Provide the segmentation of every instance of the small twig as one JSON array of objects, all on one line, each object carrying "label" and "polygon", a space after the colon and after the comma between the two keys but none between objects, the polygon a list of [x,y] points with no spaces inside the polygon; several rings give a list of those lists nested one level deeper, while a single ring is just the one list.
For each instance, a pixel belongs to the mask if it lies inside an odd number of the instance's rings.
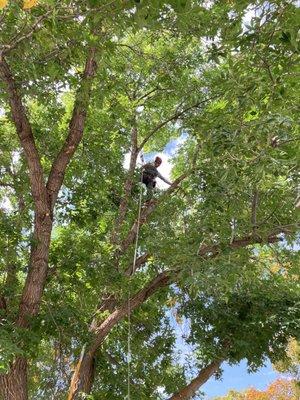
[{"label": "small twig", "polygon": [[32,25],[30,30],[25,34],[17,39],[17,38],[20,34],[20,32],[11,40],[10,44],[1,46],[3,47],[2,54],[4,55],[11,51],[13,49],[19,44],[23,41],[30,38],[37,30],[42,28],[43,27],[41,23],[53,12],[53,9],[50,9],[44,14],[38,18],[36,22]]},{"label": "small twig", "polygon": [[176,120],[186,113],[187,112],[191,110],[199,107],[199,106],[204,104],[211,100],[212,100],[220,96],[220,94],[213,96],[212,97],[198,102],[192,105],[185,108],[181,111],[179,112],[177,111],[171,116],[157,125],[156,127],[152,129],[148,135],[144,138],[138,147],[138,151],[142,150],[145,145],[154,134],[170,122]]},{"label": "small twig", "polygon": [[252,203],[251,214],[251,221],[253,232],[255,232],[257,228],[257,214],[258,198],[258,193],[257,189],[255,189],[253,195]]},{"label": "small twig", "polygon": [[6,9],[2,11],[2,14],[0,18],[0,25],[1,25],[7,14],[7,7]]}]

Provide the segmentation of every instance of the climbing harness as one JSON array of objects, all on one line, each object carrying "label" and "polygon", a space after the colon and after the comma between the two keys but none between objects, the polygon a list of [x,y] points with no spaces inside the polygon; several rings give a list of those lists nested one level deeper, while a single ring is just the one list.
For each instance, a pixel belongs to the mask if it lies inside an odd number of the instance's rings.
[{"label": "climbing harness", "polygon": [[[131,385],[130,381],[131,371],[131,306],[130,302],[131,292],[131,276],[134,274],[136,266],[137,254],[138,247],[139,233],[140,223],[142,204],[142,196],[143,192],[142,185],[140,185],[139,201],[138,206],[137,230],[135,241],[134,255],[133,260],[132,269],[132,273],[129,277],[129,281],[128,296],[127,302],[128,310],[127,308],[128,316],[128,325],[127,348],[127,400],[131,400]],[[144,163],[144,157],[142,152],[140,154],[141,164],[143,167]],[[140,183],[142,183],[142,179],[143,174],[141,172],[141,178]]]}]

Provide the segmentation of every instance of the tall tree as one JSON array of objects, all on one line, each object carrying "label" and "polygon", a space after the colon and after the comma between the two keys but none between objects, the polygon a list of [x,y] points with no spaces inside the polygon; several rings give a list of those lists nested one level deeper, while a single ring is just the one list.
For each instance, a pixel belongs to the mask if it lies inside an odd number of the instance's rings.
[{"label": "tall tree", "polygon": [[[2,21],[0,71],[2,83],[1,168],[1,249],[2,293],[0,298],[3,354],[0,393],[4,399],[37,398],[80,398],[82,391],[103,398],[108,392],[111,399],[127,395],[127,315],[131,315],[132,350],[129,383],[136,398],[192,396],[203,381],[218,370],[222,360],[234,362],[246,357],[251,367],[258,367],[266,356],[277,359],[291,334],[296,336],[297,296],[297,255],[292,246],[297,237],[295,202],[297,195],[297,90],[296,67],[298,44],[294,28],[296,6],[285,1],[263,2],[164,2],[108,1],[41,2],[27,11],[21,9],[18,2],[11,1],[1,14]],[[183,137],[184,143],[173,158],[173,185],[143,204],[139,216],[139,178],[137,168],[140,153],[162,150],[173,138]],[[174,309],[192,323],[188,342],[197,349],[194,363],[200,378],[191,377],[174,357],[176,335],[168,314]],[[124,168],[124,159],[129,154],[129,169]]]}]

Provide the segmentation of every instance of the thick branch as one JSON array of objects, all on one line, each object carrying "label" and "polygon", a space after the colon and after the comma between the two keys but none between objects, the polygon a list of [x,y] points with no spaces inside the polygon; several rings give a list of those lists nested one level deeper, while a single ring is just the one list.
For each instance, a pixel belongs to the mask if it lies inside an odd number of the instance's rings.
[{"label": "thick branch", "polygon": [[91,47],[88,52],[86,63],[80,86],[77,92],[73,112],[69,126],[69,133],[63,146],[52,166],[47,184],[47,188],[51,199],[51,210],[53,210],[58,193],[63,181],[66,169],[82,138],[88,109],[93,79],[95,75],[97,67],[95,60],[96,47]]},{"label": "thick branch", "polygon": [[149,253],[145,253],[136,259],[135,264],[134,266],[132,263],[131,263],[126,270],[124,274],[129,277],[130,276],[132,276],[141,266],[145,264],[148,259],[149,259],[150,255]]},{"label": "thick branch", "polygon": [[202,369],[199,373],[196,378],[195,378],[184,388],[169,398],[169,400],[187,400],[192,398],[200,387],[216,372],[217,372],[220,367],[222,360],[218,360],[213,362],[206,367]]},{"label": "thick branch", "polygon": [[29,171],[29,175],[31,187],[31,190],[37,213],[45,216],[49,215],[49,206],[48,197],[43,177],[43,172],[35,142],[31,126],[28,119],[19,93],[13,76],[9,66],[4,57],[0,55],[0,75],[5,84],[7,89],[12,116],[13,121],[23,149],[26,159]]},{"label": "thick branch", "polygon": [[118,216],[115,222],[114,230],[112,236],[112,243],[117,243],[120,230],[125,218],[126,212],[127,212],[128,202],[131,192],[133,184],[134,174],[138,154],[137,147],[137,129],[134,125],[131,132],[131,152],[130,163],[129,168],[124,186],[124,195],[122,199],[119,207]]},{"label": "thick branch", "polygon": [[153,199],[144,205],[141,211],[140,219],[135,221],[132,226],[125,239],[121,243],[119,251],[119,255],[125,253],[128,248],[134,241],[139,227],[146,223],[147,219],[153,212],[160,203],[164,201],[164,199],[171,195],[178,187],[181,182],[192,172],[188,171],[188,172],[183,174],[173,182],[171,186],[164,192],[158,200]]},{"label": "thick branch", "polygon": [[161,273],[149,282],[147,286],[146,286],[133,296],[130,300],[125,302],[117,309],[104,321],[96,328],[95,333],[95,337],[92,343],[90,350],[91,352],[95,352],[108,334],[115,325],[128,314],[128,310],[131,312],[145,302],[149,297],[160,289],[168,286],[171,282],[171,271],[166,271]]},{"label": "thick branch", "polygon": [[106,320],[102,322],[100,326],[95,327],[95,335],[90,347],[85,353],[83,358],[79,361],[72,378],[68,400],[74,400],[80,392],[89,393],[92,387],[95,353],[109,333],[118,322],[148,299],[153,294],[161,288],[169,285],[171,281],[171,276],[168,271],[158,275],[145,287],[141,290],[128,301],[124,302],[122,306],[114,311]]},{"label": "thick branch", "polygon": [[[261,238],[256,235],[252,235],[246,236],[240,239],[236,239],[225,247],[234,250],[238,248],[247,247],[248,245],[255,244],[274,243],[284,240],[277,236],[280,232],[269,235],[267,238]],[[198,255],[202,257],[214,257],[223,252],[224,247],[219,244],[214,245],[209,245],[201,246],[198,251]]]},{"label": "thick branch", "polygon": [[[109,311],[111,314],[118,306],[118,301],[114,295],[110,293],[103,296],[97,307],[97,314],[101,313],[105,311]],[[125,276],[129,277],[133,275],[136,271],[138,269],[147,261],[150,256],[150,254],[146,253],[139,257],[138,257],[134,265],[131,263],[127,268],[124,273]],[[97,316],[96,318],[94,317],[90,326],[90,331],[93,331],[99,322],[98,320],[97,322]]]}]

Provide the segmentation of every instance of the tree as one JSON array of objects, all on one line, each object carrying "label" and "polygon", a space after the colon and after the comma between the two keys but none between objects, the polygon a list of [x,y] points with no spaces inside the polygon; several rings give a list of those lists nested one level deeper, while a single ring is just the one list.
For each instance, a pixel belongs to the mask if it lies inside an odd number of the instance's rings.
[{"label": "tree", "polygon": [[295,400],[298,398],[295,381],[284,379],[279,378],[269,385],[265,391],[260,391],[253,388],[248,389],[244,392],[240,393],[241,392],[230,391],[227,396],[215,398],[217,400],[278,400]]},{"label": "tree", "polygon": [[[297,181],[296,166],[297,159],[296,102],[298,81],[295,76],[298,44],[294,28],[296,6],[287,2],[213,2],[210,6],[197,2],[100,2],[96,1],[42,2],[28,11],[21,10],[18,2],[10,1],[2,13],[0,72],[1,82],[1,228],[1,321],[2,325],[0,394],[8,399],[47,398],[79,398],[82,391],[103,398],[109,393],[110,399],[126,397],[128,313],[131,319],[132,345],[131,377],[133,395],[140,399],[181,395],[185,389],[190,398],[206,378],[217,371],[223,359],[235,362],[247,356],[250,366],[258,367],[266,356],[279,357],[291,335],[297,335],[297,254],[292,247],[280,245],[294,243],[297,237],[295,202]],[[138,219],[139,182],[137,167],[139,152],[157,151],[183,133],[187,139],[174,159],[173,185],[143,205]],[[175,306],[184,317],[195,319],[189,340],[197,349],[194,362],[201,378],[192,381],[182,365],[174,360],[175,335],[166,310]],[[257,11],[249,26],[245,26],[245,17],[252,9]],[[130,152],[130,170],[123,168],[123,159]],[[138,236],[137,259],[133,266],[135,243]],[[257,345],[252,347],[255,332],[260,336]]]},{"label": "tree", "polygon": [[291,338],[288,343],[287,345],[286,352],[283,359],[278,361],[279,362],[275,363],[274,367],[277,371],[282,372],[289,373],[295,380],[300,381],[300,369],[299,365],[300,361],[300,348],[299,344],[296,339],[292,338]]}]

